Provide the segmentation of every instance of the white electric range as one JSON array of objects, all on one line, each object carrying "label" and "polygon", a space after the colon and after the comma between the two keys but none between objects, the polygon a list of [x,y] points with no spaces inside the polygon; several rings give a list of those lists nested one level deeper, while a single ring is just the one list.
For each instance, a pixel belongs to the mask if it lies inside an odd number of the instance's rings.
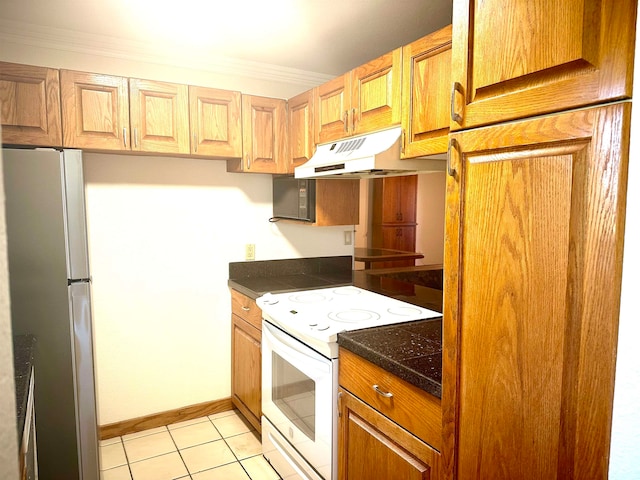
[{"label": "white electric range", "polygon": [[262,310],[263,321],[262,334],[262,431],[263,453],[283,479],[337,480],[337,442],[338,334],[342,332],[424,319],[440,317],[440,313],[353,286],[336,287],[275,294],[267,293],[255,301]]}]

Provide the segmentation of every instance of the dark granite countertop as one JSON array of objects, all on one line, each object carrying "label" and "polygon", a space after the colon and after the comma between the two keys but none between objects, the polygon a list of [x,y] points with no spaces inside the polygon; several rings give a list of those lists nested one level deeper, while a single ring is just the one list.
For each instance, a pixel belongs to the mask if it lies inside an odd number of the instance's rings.
[{"label": "dark granite countertop", "polygon": [[34,335],[16,335],[13,339],[16,401],[18,437],[20,441],[24,428],[30,379],[33,363],[35,344],[36,341]]},{"label": "dark granite countertop", "polygon": [[229,286],[254,299],[268,292],[274,293],[346,285],[351,285],[353,281],[351,256],[340,256],[336,257],[322,257],[246,262],[229,263]]},{"label": "dark granite countertop", "polygon": [[[397,270],[352,270],[353,260],[352,256],[340,256],[249,262],[229,263],[229,286],[254,299],[268,292],[274,293],[348,285],[352,285],[439,312],[442,312],[442,266],[427,267],[408,271]],[[439,398],[441,394],[442,357],[441,353],[442,327],[441,318],[373,328],[339,334],[338,339],[339,346],[346,348],[414,385]]]},{"label": "dark granite countertop", "polygon": [[434,319],[423,320],[340,333],[338,337],[338,345],[360,356],[391,373],[441,399],[442,365],[442,317]]}]

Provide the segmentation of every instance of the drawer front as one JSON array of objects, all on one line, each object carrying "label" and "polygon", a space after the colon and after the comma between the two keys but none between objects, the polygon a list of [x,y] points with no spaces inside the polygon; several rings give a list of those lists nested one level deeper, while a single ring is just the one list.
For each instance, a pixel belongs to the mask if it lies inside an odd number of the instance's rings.
[{"label": "drawer front", "polygon": [[231,290],[232,302],[232,313],[240,317],[251,324],[255,327],[261,330],[261,326],[262,314],[261,310],[253,299],[233,289]]},{"label": "drawer front", "polygon": [[442,413],[440,399],[435,397],[351,352],[341,348],[339,355],[339,382],[342,387],[434,448],[439,451],[442,443]]}]

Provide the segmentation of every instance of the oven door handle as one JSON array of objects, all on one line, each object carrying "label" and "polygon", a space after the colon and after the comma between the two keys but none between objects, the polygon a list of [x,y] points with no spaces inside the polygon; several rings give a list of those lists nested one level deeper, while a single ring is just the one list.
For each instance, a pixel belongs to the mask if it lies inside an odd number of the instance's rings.
[{"label": "oven door handle", "polygon": [[[292,360],[301,362],[294,365],[304,373],[313,371],[320,375],[325,374],[330,371],[330,360],[286,334],[263,320],[263,340],[270,344],[270,348],[288,361],[293,364]],[[311,365],[310,360],[313,362]]]}]

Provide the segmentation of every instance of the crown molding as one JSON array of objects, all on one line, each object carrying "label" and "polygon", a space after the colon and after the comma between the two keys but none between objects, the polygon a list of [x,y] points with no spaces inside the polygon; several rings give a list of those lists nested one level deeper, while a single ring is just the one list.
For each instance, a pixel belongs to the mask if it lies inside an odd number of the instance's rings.
[{"label": "crown molding", "polygon": [[271,64],[241,60],[219,55],[210,49],[174,48],[163,45],[161,49],[150,43],[99,35],[0,19],[0,44],[7,42],[75,53],[121,59],[130,61],[151,63],[175,67],[179,67],[225,75],[239,76],[311,87],[322,84],[335,76],[279,66]]}]

